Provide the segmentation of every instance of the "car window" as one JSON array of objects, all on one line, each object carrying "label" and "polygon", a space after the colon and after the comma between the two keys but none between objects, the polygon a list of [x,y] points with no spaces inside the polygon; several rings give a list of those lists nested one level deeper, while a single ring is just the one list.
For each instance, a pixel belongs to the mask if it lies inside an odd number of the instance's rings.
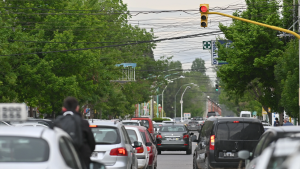
[{"label": "car window", "polygon": [[252,156],[256,157],[260,155],[262,146],[263,146],[263,144],[268,135],[268,133],[267,133],[263,135],[259,141],[254,151],[254,155]]},{"label": "car window", "polygon": [[258,123],[238,123],[228,122],[226,123],[222,123],[218,124],[217,135],[219,140],[258,140],[262,133],[263,132],[260,124]]},{"label": "car window", "polygon": [[61,136],[59,139],[59,148],[62,156],[67,166],[69,166],[71,168],[77,169],[78,167],[76,161],[76,160],[73,153],[66,142]]},{"label": "car window", "polygon": [[142,125],[146,127],[147,128],[149,128],[149,121],[147,120],[141,120]]},{"label": "car window", "polygon": [[242,114],[241,118],[242,117],[250,117],[250,114]]},{"label": "car window", "polygon": [[148,139],[149,141],[146,141],[149,142],[150,141],[152,144],[153,141],[151,136],[148,130],[145,131],[146,137],[150,138]]},{"label": "car window", "polygon": [[95,140],[96,144],[116,144],[120,143],[120,136],[118,131],[117,128],[107,127],[98,127],[96,128],[91,128],[94,135]]},{"label": "car window", "polygon": [[43,162],[48,161],[49,157],[49,145],[44,139],[38,138],[27,137],[9,136],[0,136],[0,163],[3,162]]},{"label": "car window", "polygon": [[138,138],[135,130],[127,129],[126,130],[127,132],[130,140],[133,144],[134,141],[138,141]]},{"label": "car window", "polygon": [[130,144],[131,146],[131,141],[125,128],[123,127],[125,126],[120,127],[122,128],[122,132],[124,133],[125,143],[126,144]]},{"label": "car window", "polygon": [[0,121],[0,126],[6,126],[6,124],[5,123]]},{"label": "car window", "polygon": [[162,126],[160,130],[162,132],[186,132],[186,128],[183,126],[178,126],[172,125],[174,126]]},{"label": "car window", "polygon": [[122,122],[123,125],[128,125],[135,126],[139,126],[139,123],[137,122]]},{"label": "car window", "polygon": [[261,152],[260,153],[272,143],[275,139],[275,134],[270,132],[268,136],[266,138],[261,149]]}]

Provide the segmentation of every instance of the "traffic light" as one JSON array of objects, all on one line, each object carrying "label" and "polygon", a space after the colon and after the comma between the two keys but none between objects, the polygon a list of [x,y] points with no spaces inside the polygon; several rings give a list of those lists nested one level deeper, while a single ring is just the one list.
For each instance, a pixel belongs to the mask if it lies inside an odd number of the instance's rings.
[{"label": "traffic light", "polygon": [[207,14],[209,11],[209,4],[200,4],[200,8],[199,8],[201,15],[201,27],[207,27],[208,25],[208,14]]},{"label": "traffic light", "polygon": [[218,91],[219,85],[217,84],[214,86],[216,87],[216,91]]}]

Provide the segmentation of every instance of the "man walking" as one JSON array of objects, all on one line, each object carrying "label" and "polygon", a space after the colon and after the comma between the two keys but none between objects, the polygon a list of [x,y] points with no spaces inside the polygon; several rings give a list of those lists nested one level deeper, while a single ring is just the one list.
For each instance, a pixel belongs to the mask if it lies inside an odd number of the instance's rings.
[{"label": "man walking", "polygon": [[289,122],[288,118],[286,118],[285,117],[283,126],[293,126],[293,124]]},{"label": "man walking", "polygon": [[63,115],[58,117],[54,123],[54,126],[58,127],[62,129],[68,133],[72,138],[73,139],[73,143],[77,151],[77,153],[83,165],[83,169],[89,169],[90,157],[95,148],[95,141],[94,136],[89,126],[89,125],[88,121],[84,120],[79,112],[79,104],[76,98],[72,97],[68,97],[64,100],[62,110],[63,111]]}]

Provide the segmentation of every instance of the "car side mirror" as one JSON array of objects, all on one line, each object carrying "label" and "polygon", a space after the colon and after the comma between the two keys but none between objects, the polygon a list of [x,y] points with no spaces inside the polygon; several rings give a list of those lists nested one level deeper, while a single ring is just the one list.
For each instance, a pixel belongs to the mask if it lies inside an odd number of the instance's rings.
[{"label": "car side mirror", "polygon": [[152,146],[152,143],[151,142],[147,142],[146,145],[147,146]]},{"label": "car side mirror", "polygon": [[137,141],[134,141],[134,142],[132,147],[135,148],[143,146],[142,145],[142,143]]},{"label": "car side mirror", "polygon": [[101,163],[93,161],[91,161],[89,165],[89,169],[106,169],[105,165]]},{"label": "car side mirror", "polygon": [[250,155],[250,152],[246,150],[242,150],[238,152],[238,156],[240,159],[244,159],[245,160],[249,159]]}]

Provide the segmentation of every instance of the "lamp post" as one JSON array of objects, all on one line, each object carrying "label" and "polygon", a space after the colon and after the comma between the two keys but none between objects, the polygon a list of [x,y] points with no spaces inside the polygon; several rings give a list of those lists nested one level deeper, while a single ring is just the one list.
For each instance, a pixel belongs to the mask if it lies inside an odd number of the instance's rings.
[{"label": "lamp post", "polygon": [[177,114],[176,109],[176,97],[178,93],[183,86],[191,84],[194,85],[194,83],[188,83],[190,84],[186,84],[182,85],[176,93],[175,96],[175,103],[174,107],[175,105],[174,115],[174,119],[176,119],[176,112]]},{"label": "lamp post", "polygon": [[192,88],[189,86],[187,86],[182,94],[180,102],[181,104],[181,122],[182,122],[183,108],[183,99],[182,101],[183,97],[183,96],[185,92],[188,88]]}]

